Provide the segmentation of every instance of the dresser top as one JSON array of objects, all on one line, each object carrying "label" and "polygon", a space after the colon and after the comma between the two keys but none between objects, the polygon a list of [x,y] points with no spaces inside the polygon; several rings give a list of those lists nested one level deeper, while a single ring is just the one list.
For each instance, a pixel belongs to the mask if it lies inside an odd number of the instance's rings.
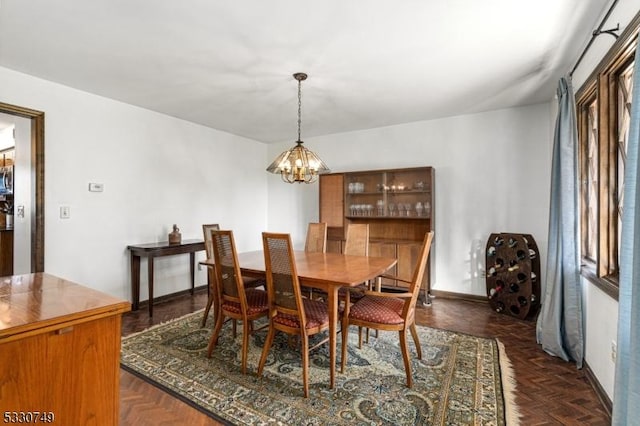
[{"label": "dresser top", "polygon": [[0,278],[0,343],[5,339],[15,335],[63,323],[76,321],[80,322],[91,318],[123,313],[130,310],[130,303],[95,290],[47,273],[34,273]]}]

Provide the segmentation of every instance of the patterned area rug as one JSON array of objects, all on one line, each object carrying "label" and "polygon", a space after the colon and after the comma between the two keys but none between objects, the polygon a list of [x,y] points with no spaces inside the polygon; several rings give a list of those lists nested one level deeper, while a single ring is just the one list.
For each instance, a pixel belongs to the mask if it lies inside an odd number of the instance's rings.
[{"label": "patterned area rug", "polygon": [[[513,385],[509,364],[499,341],[424,327],[418,327],[424,358],[417,361],[410,335],[414,387],[408,390],[396,332],[380,332],[378,338],[372,337],[358,350],[356,327],[349,334],[348,363],[344,374],[336,373],[336,389],[329,390],[328,347],[324,345],[312,352],[310,362],[310,399],[303,398],[300,354],[283,333],[277,333],[262,379],[255,375],[266,333],[266,329],[251,336],[247,375],[240,374],[241,334],[234,341],[229,322],[223,328],[218,345],[210,359],[205,356],[211,328],[200,328],[201,311],[123,338],[121,364],[125,369],[170,392],[221,422],[236,425],[474,425],[518,425],[517,411],[512,401]],[[340,341],[338,336],[338,370]]]}]

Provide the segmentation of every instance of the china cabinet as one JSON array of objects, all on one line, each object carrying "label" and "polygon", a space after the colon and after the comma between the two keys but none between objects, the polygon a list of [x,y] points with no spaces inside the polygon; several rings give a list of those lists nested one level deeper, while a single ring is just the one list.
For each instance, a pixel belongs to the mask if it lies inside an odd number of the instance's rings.
[{"label": "china cabinet", "polygon": [[[320,176],[319,203],[320,207],[319,220],[327,223],[328,229],[327,251],[341,252],[344,242],[346,227],[351,223],[369,223],[370,244],[369,255],[396,257],[399,263],[388,273],[410,281],[425,233],[435,229],[435,185],[434,170],[431,166],[414,168],[361,171],[328,174]],[[432,249],[423,284],[425,300],[430,289],[433,262],[435,250]],[[381,283],[386,287],[402,287],[408,285],[400,281],[386,279]]]}]

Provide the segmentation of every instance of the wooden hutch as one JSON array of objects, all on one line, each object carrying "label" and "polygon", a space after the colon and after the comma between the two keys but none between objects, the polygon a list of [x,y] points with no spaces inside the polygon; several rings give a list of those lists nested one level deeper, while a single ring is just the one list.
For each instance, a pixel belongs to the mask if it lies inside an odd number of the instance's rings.
[{"label": "wooden hutch", "polygon": [[[399,263],[388,273],[404,279],[411,279],[425,233],[435,229],[435,184],[434,169],[430,167],[414,168],[375,170],[326,174],[320,176],[319,203],[320,208],[319,220],[328,224],[327,250],[331,252],[341,252],[343,248],[347,225],[351,223],[369,223],[370,240],[369,256],[396,257]],[[433,269],[434,250],[432,248],[423,283],[425,303],[429,303],[428,297]],[[384,287],[400,287],[408,285],[399,281],[385,279],[382,283]]]}]

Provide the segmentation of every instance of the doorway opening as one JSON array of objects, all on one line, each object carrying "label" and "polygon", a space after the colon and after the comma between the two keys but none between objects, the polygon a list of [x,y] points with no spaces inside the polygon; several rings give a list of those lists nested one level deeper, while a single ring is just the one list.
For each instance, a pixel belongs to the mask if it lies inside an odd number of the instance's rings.
[{"label": "doorway opening", "polygon": [[30,194],[32,207],[29,219],[31,226],[31,272],[44,272],[44,112],[0,102],[0,112],[29,119],[31,123],[31,159],[30,163],[31,183]]}]

